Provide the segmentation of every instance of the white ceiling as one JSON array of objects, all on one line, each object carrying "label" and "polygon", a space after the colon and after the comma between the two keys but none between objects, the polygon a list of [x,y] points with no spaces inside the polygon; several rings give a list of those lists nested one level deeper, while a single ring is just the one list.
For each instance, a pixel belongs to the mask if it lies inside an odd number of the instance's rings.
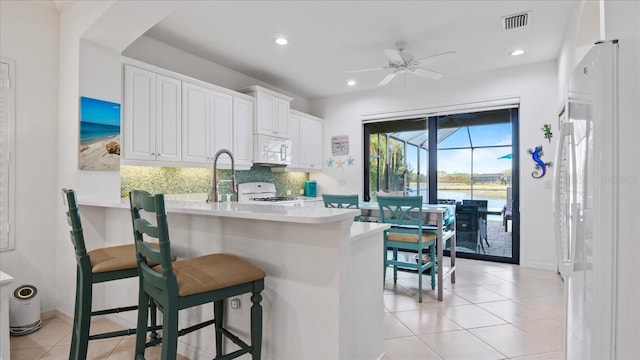
[{"label": "white ceiling", "polygon": [[[146,35],[154,39],[304,97],[311,99],[373,89],[387,73],[383,70],[353,73],[347,71],[388,65],[382,49],[392,49],[397,40],[407,42],[406,50],[419,58],[449,51],[458,52],[454,59],[421,66],[451,76],[460,76],[466,74],[557,59],[570,14],[576,11],[581,2],[575,0],[559,1],[500,0],[496,1],[465,0],[457,1],[191,1],[149,30]],[[529,23],[528,27],[505,31],[502,27],[502,17],[529,10]],[[410,74],[405,77],[407,82],[431,82],[436,81]],[[274,39],[282,34],[289,39],[289,45],[283,47],[275,44]],[[509,52],[516,48],[525,48],[526,54],[519,57],[510,57]],[[351,88],[345,84],[348,79],[356,79],[357,85]],[[393,82],[405,82],[404,76],[397,76]]]}]

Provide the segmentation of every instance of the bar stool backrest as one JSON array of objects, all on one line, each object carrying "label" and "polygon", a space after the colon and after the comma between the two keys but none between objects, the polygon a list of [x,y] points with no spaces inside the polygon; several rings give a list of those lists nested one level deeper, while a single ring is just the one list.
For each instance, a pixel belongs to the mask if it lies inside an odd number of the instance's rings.
[{"label": "bar stool backrest", "polygon": [[[168,227],[164,202],[164,194],[158,194],[154,195],[142,190],[134,190],[130,192],[131,210],[139,275],[145,279],[144,283],[146,287],[152,286],[156,289],[155,292],[166,292],[172,294],[177,294],[177,281],[172,268],[172,261]],[[154,225],[149,221],[141,216],[141,209],[145,212],[154,213],[156,217],[156,224]],[[161,264],[162,272],[155,272],[148,263],[149,259],[152,262]],[[154,248],[149,241],[145,241],[145,235],[158,240],[159,249]]]},{"label": "bar stool backrest", "polygon": [[351,195],[344,195],[326,194],[322,195],[325,207],[330,208],[351,208],[355,209],[359,208],[359,202],[357,194]]},{"label": "bar stool backrest", "polygon": [[71,189],[62,189],[64,204],[68,206],[68,211],[66,212],[67,222],[71,227],[70,234],[71,241],[74,248],[77,262],[80,267],[87,271],[91,272],[91,265],[90,258],[87,254],[84,238],[82,225],[78,209],[75,191]]}]

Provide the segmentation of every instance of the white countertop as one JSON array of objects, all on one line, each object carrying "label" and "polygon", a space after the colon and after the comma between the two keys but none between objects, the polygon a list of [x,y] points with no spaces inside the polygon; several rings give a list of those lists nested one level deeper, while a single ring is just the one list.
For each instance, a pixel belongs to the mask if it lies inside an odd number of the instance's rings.
[{"label": "white countertop", "polygon": [[[180,200],[165,200],[165,207],[168,214],[176,213],[248,219],[313,224],[319,224],[340,221],[346,219],[352,220],[356,216],[361,214],[359,209],[341,209],[318,207],[308,207],[288,205],[278,205],[257,203],[253,204],[232,202],[210,203],[202,201]],[[129,209],[129,199],[123,199],[119,202],[100,200],[81,200],[77,202],[82,206],[90,206]]]}]

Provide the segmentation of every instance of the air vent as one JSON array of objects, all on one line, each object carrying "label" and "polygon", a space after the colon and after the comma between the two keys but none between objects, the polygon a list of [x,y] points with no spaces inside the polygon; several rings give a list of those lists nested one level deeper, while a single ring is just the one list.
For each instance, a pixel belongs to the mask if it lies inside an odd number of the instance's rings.
[{"label": "air vent", "polygon": [[520,28],[524,27],[528,25],[528,19],[529,11],[503,17],[503,26],[504,30],[508,30]]}]

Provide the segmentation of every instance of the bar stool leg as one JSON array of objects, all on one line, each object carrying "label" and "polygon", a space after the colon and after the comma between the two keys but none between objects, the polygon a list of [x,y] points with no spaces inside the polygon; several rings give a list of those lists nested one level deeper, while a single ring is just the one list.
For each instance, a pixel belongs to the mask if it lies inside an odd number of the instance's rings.
[{"label": "bar stool leg", "polygon": [[216,358],[220,358],[223,354],[222,349],[223,351],[223,337],[222,330],[224,319],[224,300],[219,300],[214,302],[214,309],[215,329],[216,351]]},{"label": "bar stool leg", "polygon": [[76,333],[75,341],[71,344],[76,344],[74,351],[70,353],[70,358],[77,360],[84,360],[87,356],[89,337],[89,330],[91,321],[92,289],[92,280],[79,274],[79,278],[77,290],[77,295],[80,305],[76,309],[76,313],[77,317],[74,321],[74,325]]},{"label": "bar stool leg", "polygon": [[74,311],[73,326],[71,343],[70,354],[70,360],[76,356],[78,340],[78,327],[80,307],[81,303],[80,298],[81,300],[80,293],[80,275],[79,270],[76,275],[76,283],[75,300]]},{"label": "bar stool leg", "polygon": [[136,335],[135,356],[136,359],[144,359],[145,346],[146,338],[146,333],[145,329],[147,328],[148,320],[148,312],[149,308],[148,305],[151,300],[147,294],[143,290],[140,285],[139,294],[139,303],[137,325]]},{"label": "bar stool leg", "polygon": [[262,297],[259,291],[254,291],[251,300],[253,304],[251,308],[251,344],[253,347],[252,360],[260,360],[261,356],[262,334],[262,308],[261,304]]},{"label": "bar stool leg", "polygon": [[155,302],[149,297],[149,301],[148,301],[151,314],[151,330],[150,337],[151,341],[157,340],[158,338],[157,325],[157,307]]},{"label": "bar stool leg", "polygon": [[161,360],[175,360],[177,355],[178,329],[178,312],[177,307],[173,307],[174,311],[169,310],[167,306],[163,312],[163,318],[162,351]]}]

